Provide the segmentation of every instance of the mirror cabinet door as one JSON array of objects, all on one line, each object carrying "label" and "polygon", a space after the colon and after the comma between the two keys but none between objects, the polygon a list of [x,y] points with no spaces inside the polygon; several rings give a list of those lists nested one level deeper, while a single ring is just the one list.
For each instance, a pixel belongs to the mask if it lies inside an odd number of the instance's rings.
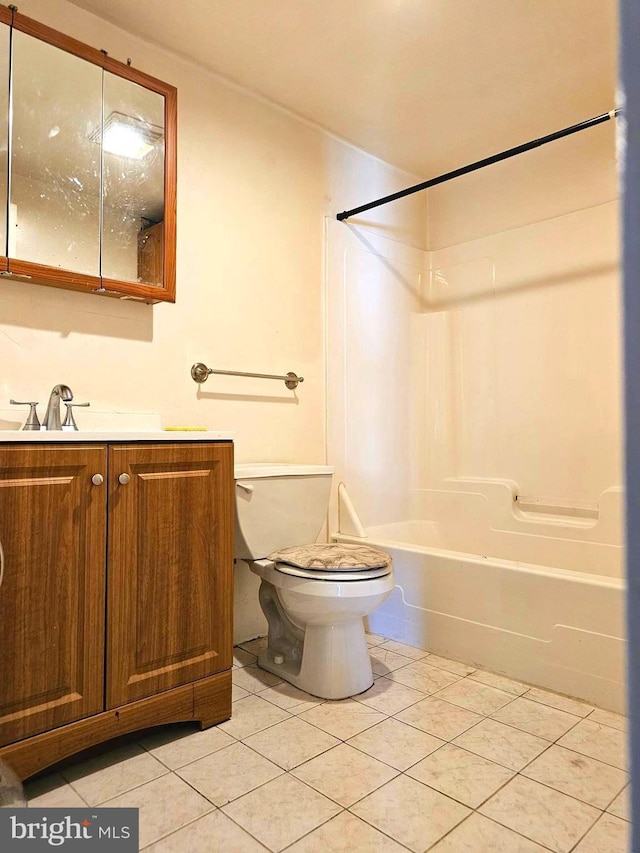
[{"label": "mirror cabinet door", "polygon": [[102,67],[14,29],[12,51],[12,133],[10,187],[10,258],[96,277],[100,277],[100,227],[101,205]]},{"label": "mirror cabinet door", "polygon": [[105,280],[120,280],[158,287],[163,285],[165,200],[165,96],[105,70],[103,94],[104,128],[103,146],[102,275]]},{"label": "mirror cabinet door", "polygon": [[0,25],[0,82],[0,104],[0,270],[7,270],[6,257],[8,253],[7,205],[8,201],[8,145],[9,123],[9,89],[10,45],[10,28],[6,25]]}]

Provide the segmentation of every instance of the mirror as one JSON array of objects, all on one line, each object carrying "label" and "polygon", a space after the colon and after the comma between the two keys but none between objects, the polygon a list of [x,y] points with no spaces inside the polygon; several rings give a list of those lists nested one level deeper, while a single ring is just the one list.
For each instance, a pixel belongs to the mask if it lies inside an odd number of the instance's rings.
[{"label": "mirror", "polygon": [[[8,111],[9,107],[8,98],[8,86],[0,88],[0,255],[7,255],[7,218],[8,184]],[[0,26],[0,80],[9,80],[10,33],[9,28],[5,26]],[[3,265],[0,269],[7,269]]]},{"label": "mirror", "polygon": [[164,123],[165,97],[133,82],[104,71],[103,203],[102,275],[106,278],[137,282],[161,287],[163,280],[164,228]]},{"label": "mirror", "polygon": [[0,4],[0,82],[0,141],[0,271],[39,283],[149,302],[175,301],[176,157],[177,94],[175,88],[35,21]]},{"label": "mirror", "polygon": [[39,264],[94,276],[100,276],[100,218],[101,152],[100,145],[102,68],[19,31],[13,31],[12,65],[12,137],[10,199],[10,228],[12,238],[9,256]]}]

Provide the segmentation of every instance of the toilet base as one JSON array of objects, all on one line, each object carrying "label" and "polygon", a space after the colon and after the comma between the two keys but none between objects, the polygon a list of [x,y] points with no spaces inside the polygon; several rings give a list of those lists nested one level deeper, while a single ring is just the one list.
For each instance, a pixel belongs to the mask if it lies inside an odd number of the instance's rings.
[{"label": "toilet base", "polygon": [[[320,698],[336,700],[343,699],[362,693],[373,685],[373,675],[365,633],[363,619],[359,617],[352,620],[328,625],[307,624],[302,640],[301,659],[297,656],[289,658],[280,654],[269,645],[259,656],[258,665],[263,669],[287,681],[301,690]],[[282,663],[275,663],[281,658],[285,658]]]}]

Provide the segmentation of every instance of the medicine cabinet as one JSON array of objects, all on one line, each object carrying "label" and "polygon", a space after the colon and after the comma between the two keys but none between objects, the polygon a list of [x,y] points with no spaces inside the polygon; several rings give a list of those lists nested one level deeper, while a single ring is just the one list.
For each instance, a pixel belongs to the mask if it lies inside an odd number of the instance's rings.
[{"label": "medicine cabinet", "polygon": [[175,301],[177,89],[4,6],[0,6],[0,270],[9,277],[59,287],[148,302]]}]

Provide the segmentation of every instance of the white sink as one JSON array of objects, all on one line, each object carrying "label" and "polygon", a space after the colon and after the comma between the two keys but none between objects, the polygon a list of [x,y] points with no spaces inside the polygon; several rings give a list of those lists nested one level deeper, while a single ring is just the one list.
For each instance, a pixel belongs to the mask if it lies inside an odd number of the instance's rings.
[{"label": "white sink", "polygon": [[225,440],[233,439],[233,433],[229,431],[163,431],[159,430],[155,431],[114,431],[45,431],[0,430],[0,443],[13,442],[37,443],[46,442],[127,442],[146,441],[165,442],[188,441],[195,442]]}]

